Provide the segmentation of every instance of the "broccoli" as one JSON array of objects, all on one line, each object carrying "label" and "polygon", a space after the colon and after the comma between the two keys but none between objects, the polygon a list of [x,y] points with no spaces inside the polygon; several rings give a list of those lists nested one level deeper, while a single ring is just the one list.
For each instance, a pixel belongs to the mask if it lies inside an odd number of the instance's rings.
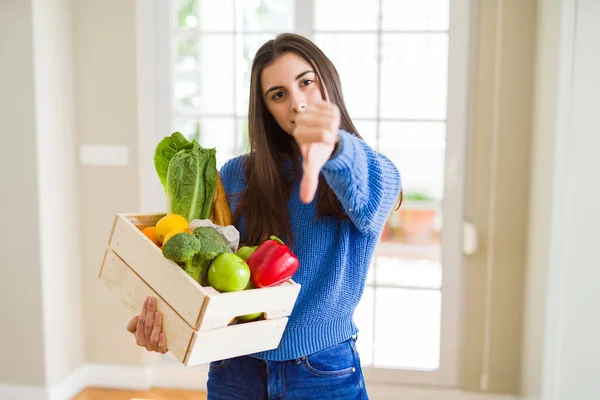
[{"label": "broccoli", "polygon": [[197,255],[201,249],[201,242],[193,235],[184,232],[173,235],[163,246],[162,252],[165,257],[178,263],[184,263],[184,269],[194,280],[199,281],[199,278],[202,271],[195,260]]},{"label": "broccoli", "polygon": [[219,255],[226,252],[231,252],[226,242],[213,227],[206,226],[197,227],[193,232],[194,235],[201,244],[201,248],[194,258],[193,262],[201,272],[199,275],[199,281],[202,286],[208,285],[207,278],[207,273],[211,262]]}]

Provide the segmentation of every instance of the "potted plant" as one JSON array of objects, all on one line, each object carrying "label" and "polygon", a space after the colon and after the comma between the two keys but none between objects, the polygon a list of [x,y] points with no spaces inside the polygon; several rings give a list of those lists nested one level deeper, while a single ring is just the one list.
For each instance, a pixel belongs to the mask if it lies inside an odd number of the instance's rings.
[{"label": "potted plant", "polygon": [[410,244],[430,244],[433,238],[436,230],[435,224],[439,206],[437,200],[424,192],[414,192],[408,192],[404,194],[404,199],[399,211],[399,227],[402,231],[403,241]]}]

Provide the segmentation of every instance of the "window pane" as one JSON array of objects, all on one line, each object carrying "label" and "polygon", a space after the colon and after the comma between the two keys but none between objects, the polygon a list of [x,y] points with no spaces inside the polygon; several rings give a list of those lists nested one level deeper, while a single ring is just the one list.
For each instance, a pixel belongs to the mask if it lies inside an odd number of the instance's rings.
[{"label": "window pane", "polygon": [[208,0],[179,0],[177,9],[178,11],[178,25],[180,29],[197,29],[203,31],[233,31],[234,24],[233,15],[233,3],[229,0],[222,1]]},{"label": "window pane", "polygon": [[173,120],[172,132],[178,131],[184,135],[188,140],[197,139],[199,130],[199,124],[195,117],[176,116]]},{"label": "window pane", "polygon": [[173,131],[179,131],[183,134],[190,140],[194,139],[198,141],[201,146],[205,148],[217,148],[217,168],[219,168],[228,160],[237,155],[235,148],[235,130],[233,118],[218,118],[202,117],[198,119],[192,117],[180,116],[176,116],[174,119]]},{"label": "window pane", "polygon": [[358,131],[358,132],[368,145],[372,147],[375,150],[377,150],[377,124],[376,120],[368,120],[354,119],[353,122]]},{"label": "window pane", "polygon": [[377,30],[379,22],[379,0],[315,0],[314,13],[314,26],[317,31],[354,31]]},{"label": "window pane", "polygon": [[361,360],[361,365],[368,365],[373,363],[373,341],[374,327],[373,323],[374,313],[374,289],[371,287],[365,287],[362,297],[355,311],[353,319],[359,331],[357,343],[357,347]]},{"label": "window pane", "polygon": [[370,264],[367,274],[366,281],[366,285],[373,285],[374,281],[375,267],[374,259],[373,259]]},{"label": "window pane", "polygon": [[377,118],[377,34],[329,34],[323,33],[315,35],[315,42],[331,60],[335,66],[340,76],[345,102],[351,118]]},{"label": "window pane", "polygon": [[173,86],[175,106],[176,109],[181,112],[186,111],[191,113],[199,110],[200,105],[199,82],[199,77],[195,75],[176,74],[176,79]]},{"label": "window pane", "polygon": [[176,73],[195,74],[199,72],[199,53],[198,38],[192,34],[181,34],[174,40],[175,66]]},{"label": "window pane", "polygon": [[238,34],[236,37],[236,115],[247,117],[248,113],[248,106],[251,68],[252,62],[257,51],[265,42],[275,37],[275,34]]},{"label": "window pane", "polygon": [[449,0],[383,0],[382,9],[383,22],[382,27],[383,30],[448,30],[449,22]]},{"label": "window pane", "polygon": [[236,130],[235,155],[242,155],[248,153],[250,150],[248,132],[248,124],[246,118],[237,118]]},{"label": "window pane", "polygon": [[198,25],[198,0],[176,0],[177,22],[177,26],[182,29],[191,28],[196,28]]},{"label": "window pane", "polygon": [[447,85],[448,34],[440,34],[383,34],[382,39],[381,92],[381,117],[386,118],[427,119],[446,119]]},{"label": "window pane", "polygon": [[405,287],[415,287],[437,289],[441,289],[442,277],[441,264],[439,261],[427,260],[420,260],[404,259],[395,257],[377,256],[376,281],[378,285],[395,285]]},{"label": "window pane", "polygon": [[200,15],[201,19],[200,29],[204,31],[220,31],[229,32],[233,31],[234,25],[234,12],[233,8],[234,6],[231,0],[218,1],[212,0],[199,0],[201,5]]},{"label": "window pane", "polygon": [[219,114],[232,115],[234,111],[233,90],[233,34],[193,36],[179,35],[176,41],[174,89],[175,104],[177,111],[207,114]]},{"label": "window pane", "polygon": [[446,124],[442,122],[402,122],[384,121],[380,123],[380,146],[385,149],[397,149],[428,150],[443,155],[445,148]]},{"label": "window pane", "polygon": [[397,122],[380,122],[380,150],[392,160],[402,173],[403,185],[405,195],[409,192],[419,192],[440,202],[443,196],[444,186],[445,154],[445,123],[425,122],[419,123]]},{"label": "window pane", "polygon": [[[261,31],[278,32],[292,32],[294,29],[294,0],[236,0],[236,31],[253,32]],[[223,1],[213,1],[220,4]]]},{"label": "window pane", "polygon": [[206,148],[216,148],[217,152],[216,156],[217,160],[217,168],[221,168],[224,163],[235,155],[234,141],[235,135],[234,118],[202,118],[200,121],[200,145]]},{"label": "window pane", "polygon": [[374,361],[375,366],[417,369],[435,369],[439,367],[440,345],[441,292],[436,290],[422,290],[377,288],[375,295],[376,306],[375,315],[375,338]]},{"label": "window pane", "polygon": [[[384,251],[386,255],[398,254],[405,258],[439,260],[440,254],[440,232],[442,225],[441,205],[443,200],[445,165],[445,124],[433,122],[410,123],[404,122],[380,122],[380,147],[383,153],[395,163],[402,175],[404,194],[404,202],[399,211],[393,213],[387,221],[381,240],[388,243],[377,249]],[[418,244],[425,247],[399,247],[394,243],[403,243]],[[422,201],[416,202],[419,197]]]}]

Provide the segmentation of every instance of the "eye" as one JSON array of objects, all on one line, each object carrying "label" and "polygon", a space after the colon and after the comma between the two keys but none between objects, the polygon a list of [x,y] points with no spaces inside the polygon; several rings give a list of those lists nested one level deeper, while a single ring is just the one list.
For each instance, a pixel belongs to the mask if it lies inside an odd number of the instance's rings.
[{"label": "eye", "polygon": [[307,86],[313,83],[313,80],[310,79],[306,79],[301,82],[301,86]]},{"label": "eye", "polygon": [[284,92],[280,91],[272,95],[272,99],[275,100],[281,99],[284,95]]}]

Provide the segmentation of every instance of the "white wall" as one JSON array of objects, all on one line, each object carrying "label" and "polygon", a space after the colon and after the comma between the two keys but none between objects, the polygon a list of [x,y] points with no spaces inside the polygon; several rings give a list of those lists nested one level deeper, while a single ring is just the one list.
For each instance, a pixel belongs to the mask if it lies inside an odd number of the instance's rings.
[{"label": "white wall", "polygon": [[[60,384],[85,362],[83,329],[77,191],[76,133],[74,127],[73,67],[70,0],[0,1],[0,127],[2,134],[0,165],[0,179],[4,189],[0,197],[2,234],[0,241],[0,301],[2,305],[0,339],[3,344],[0,368],[0,398],[47,398],[50,388]],[[27,394],[18,397],[21,387]]]},{"label": "white wall", "polygon": [[[566,67],[560,74],[567,80],[558,97],[567,102],[559,109],[565,119],[560,119],[556,148],[554,195],[549,265],[548,310],[545,332],[547,336],[543,368],[542,398],[550,400],[588,400],[600,398],[600,386],[598,378],[598,362],[600,355],[600,259],[598,251],[600,216],[598,209],[600,202],[600,121],[599,117],[600,105],[600,3],[596,0],[564,1],[567,6],[564,16],[573,16],[574,26],[564,25],[567,39],[573,33],[573,43],[565,43],[563,58]],[[571,50],[573,57],[566,57]]]},{"label": "white wall", "polygon": [[0,2],[0,178],[2,184],[0,206],[2,211],[0,241],[0,339],[2,349],[0,368],[0,384],[43,386],[45,378],[43,338],[41,278],[40,259],[40,241],[38,205],[38,188],[36,128],[33,79],[34,75],[31,1],[5,0]]},{"label": "white wall", "polygon": [[136,55],[136,0],[86,0],[73,2],[73,41],[75,60],[76,129],[80,144],[92,145],[96,144],[123,145],[129,148],[129,164],[124,166],[79,166],[79,197],[81,225],[82,264],[85,318],[85,338],[87,362],[106,364],[144,364],[144,351],[136,345],[132,335],[126,331],[126,324],[133,314],[97,279],[115,214],[121,212],[137,212],[140,208],[140,201],[138,157],[138,133]]},{"label": "white wall", "polygon": [[33,48],[35,71],[35,98],[38,175],[39,232],[41,240],[41,260],[45,363],[46,369],[46,387],[53,387],[68,376],[85,361],[84,348],[82,278],[79,232],[78,181],[77,145],[74,116],[74,79],[71,0],[33,0]]}]

